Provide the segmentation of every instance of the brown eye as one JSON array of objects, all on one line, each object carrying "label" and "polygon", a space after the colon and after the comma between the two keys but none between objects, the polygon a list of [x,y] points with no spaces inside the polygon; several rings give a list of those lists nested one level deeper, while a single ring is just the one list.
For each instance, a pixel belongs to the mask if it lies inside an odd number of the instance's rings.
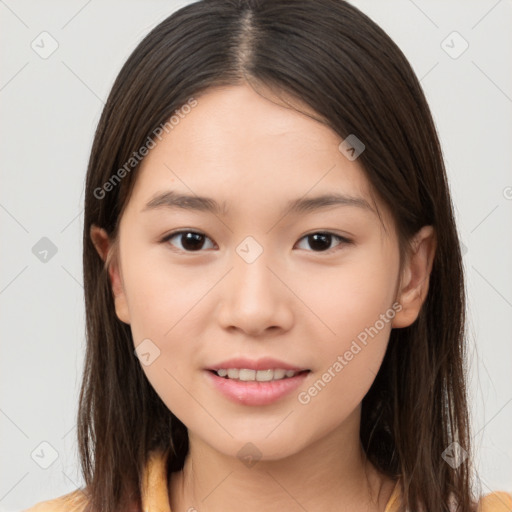
[{"label": "brown eye", "polygon": [[[340,245],[350,243],[352,242],[346,238],[340,236],[333,233],[325,232],[316,232],[305,236],[300,240],[307,240],[309,247],[313,249],[313,252],[326,252],[334,248],[335,249]],[[333,247],[331,247],[333,240],[337,240],[342,243],[340,243]]]},{"label": "brown eye", "polygon": [[[210,240],[205,234],[197,232],[191,231],[181,231],[170,234],[161,241],[169,242],[175,238],[180,240],[180,244],[177,248],[180,250],[187,252],[197,252],[204,248],[205,241]],[[175,244],[170,244],[175,247]]]}]

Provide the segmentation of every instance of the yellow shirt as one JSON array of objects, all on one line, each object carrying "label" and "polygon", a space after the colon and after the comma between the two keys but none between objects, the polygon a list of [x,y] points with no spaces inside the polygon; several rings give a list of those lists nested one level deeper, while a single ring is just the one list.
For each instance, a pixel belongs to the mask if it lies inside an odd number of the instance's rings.
[{"label": "yellow shirt", "polygon": [[[165,452],[152,452],[147,465],[144,470],[143,485],[141,491],[143,512],[171,512],[168,497],[168,490]],[[23,512],[82,512],[87,502],[87,498],[80,488],[70,493],[54,499],[41,502]],[[512,494],[505,492],[495,492],[482,498],[479,503],[478,512],[512,512]],[[400,490],[398,480],[392,494],[385,508],[385,512],[396,512],[400,501]]]}]

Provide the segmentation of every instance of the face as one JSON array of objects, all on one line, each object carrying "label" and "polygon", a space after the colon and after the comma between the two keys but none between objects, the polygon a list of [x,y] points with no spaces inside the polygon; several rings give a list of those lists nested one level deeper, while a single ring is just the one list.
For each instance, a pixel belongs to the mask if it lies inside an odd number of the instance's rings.
[{"label": "face", "polygon": [[[140,166],[134,188],[120,222],[119,246],[111,273],[117,317],[131,326],[134,346],[140,348],[142,368],[156,392],[193,435],[222,453],[234,456],[248,441],[257,447],[265,459],[287,457],[353,421],[383,359],[391,329],[411,323],[419,309],[406,303],[408,297],[417,296],[416,281],[424,282],[419,269],[428,267],[428,257],[406,271],[404,295],[396,296],[399,279],[398,239],[386,205],[373,201],[369,184],[357,159],[351,162],[338,148],[342,139],[329,128],[303,114],[264,98],[247,85],[213,89],[197,99],[198,103],[149,153]],[[250,368],[251,362],[269,369],[286,366],[309,371],[282,381],[242,383],[213,375],[213,368]],[[310,200],[332,194],[346,197],[338,202]],[[192,200],[176,202],[176,195],[191,195]],[[233,358],[245,358],[248,362],[221,364]],[[261,372],[260,378],[279,377],[279,373]],[[237,377],[254,378],[255,373],[241,372]],[[94,232],[95,244],[100,247],[101,233]],[[200,203],[197,196],[210,198],[210,203]],[[377,214],[377,205],[387,232]],[[299,199],[299,207],[289,207]]]}]

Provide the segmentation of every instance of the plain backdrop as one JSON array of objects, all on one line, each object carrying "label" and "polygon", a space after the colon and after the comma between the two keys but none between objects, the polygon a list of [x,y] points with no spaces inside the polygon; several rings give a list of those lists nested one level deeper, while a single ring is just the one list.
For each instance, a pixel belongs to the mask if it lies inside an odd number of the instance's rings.
[{"label": "plain backdrop", "polygon": [[[1,176],[0,199],[1,250],[0,283],[1,337],[0,378],[0,511],[13,511],[71,491],[83,484],[77,462],[75,419],[84,352],[84,314],[81,258],[84,178],[93,135],[106,97],[121,66],[140,40],[163,19],[188,2],[165,0],[61,0],[0,0],[0,75]],[[467,273],[471,399],[476,465],[484,493],[497,489],[512,491],[512,72],[512,4],[510,0],[439,1],[427,0],[353,1],[356,5],[378,23],[404,51],[420,80],[430,104],[443,146]],[[46,261],[41,261],[41,250],[46,250]]]}]

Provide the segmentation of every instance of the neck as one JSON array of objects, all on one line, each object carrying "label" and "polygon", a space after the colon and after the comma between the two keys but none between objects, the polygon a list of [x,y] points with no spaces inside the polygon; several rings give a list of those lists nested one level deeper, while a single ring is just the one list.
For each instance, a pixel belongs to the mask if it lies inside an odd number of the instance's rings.
[{"label": "neck", "polygon": [[[330,510],[357,512],[383,511],[394,487],[394,482],[377,471],[373,465],[367,461],[359,439],[358,417],[349,419],[337,429],[290,456],[277,460],[265,460],[263,456],[257,463],[248,467],[239,459],[221,453],[189,432],[189,450],[183,470],[170,474],[169,497],[172,512],[239,512],[242,506],[244,512],[276,512],[284,510],[312,512]],[[354,419],[358,427],[354,428]]]}]

